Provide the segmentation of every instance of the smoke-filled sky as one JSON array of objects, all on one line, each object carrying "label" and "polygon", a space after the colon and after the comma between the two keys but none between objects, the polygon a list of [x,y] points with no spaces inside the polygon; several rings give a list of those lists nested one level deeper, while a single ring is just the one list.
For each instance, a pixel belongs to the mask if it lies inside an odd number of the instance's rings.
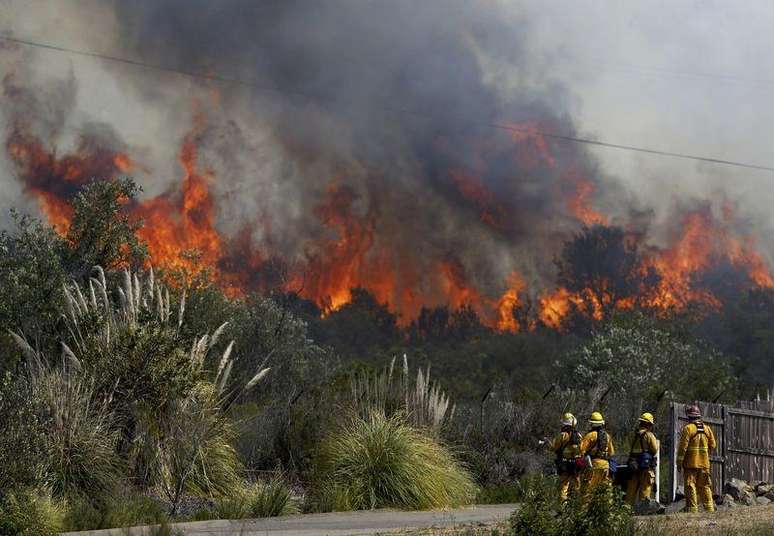
[{"label": "smoke-filled sky", "polygon": [[[771,48],[774,8],[769,1],[663,1],[349,0],[318,2],[307,0],[1,0],[0,34],[250,82],[244,85],[199,80],[167,72],[40,49],[0,44],[0,66],[5,82],[0,119],[7,130],[20,121],[61,155],[75,148],[83,132],[116,150],[126,151],[136,163],[134,175],[148,196],[160,195],[181,180],[177,152],[198,111],[208,119],[197,137],[202,165],[213,169],[218,230],[231,236],[248,226],[254,248],[308,259],[329,233],[356,223],[377,235],[366,240],[379,253],[376,263],[401,264],[419,251],[430,260],[418,270],[433,270],[432,262],[451,255],[478,288],[501,284],[514,268],[531,283],[551,271],[551,259],[562,239],[580,225],[565,199],[581,179],[593,185],[587,202],[613,222],[648,228],[651,243],[659,244],[674,224],[675,210],[707,200],[717,210],[729,200],[746,229],[759,239],[765,257],[772,257],[774,173],[553,141],[549,157],[530,128],[661,150],[774,166],[773,128],[774,61]],[[0,155],[1,223],[11,205],[36,210],[13,163],[3,151]],[[518,125],[521,134],[488,127],[492,123]],[[325,214],[331,206],[346,216],[343,223]]]}]

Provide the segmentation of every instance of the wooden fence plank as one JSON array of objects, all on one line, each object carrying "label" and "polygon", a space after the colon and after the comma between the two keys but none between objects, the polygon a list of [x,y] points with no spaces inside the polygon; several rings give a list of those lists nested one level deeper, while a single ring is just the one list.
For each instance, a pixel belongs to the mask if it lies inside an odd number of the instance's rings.
[{"label": "wooden fence plank", "polygon": [[[717,449],[710,458],[714,494],[721,495],[723,483],[735,477],[750,482],[774,482],[774,410],[774,401],[768,399],[762,401],[744,401],[737,403],[735,407],[723,405],[704,403],[699,404],[704,416],[703,421],[711,426],[717,440]],[[678,436],[688,420],[683,414],[685,405],[674,403],[670,407],[670,430],[673,441],[671,448],[670,479],[673,500],[681,483],[676,482],[675,460]]]}]

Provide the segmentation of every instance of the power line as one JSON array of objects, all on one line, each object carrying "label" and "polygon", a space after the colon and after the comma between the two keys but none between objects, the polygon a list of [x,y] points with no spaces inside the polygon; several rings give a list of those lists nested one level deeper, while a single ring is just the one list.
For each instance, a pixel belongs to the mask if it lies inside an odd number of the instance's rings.
[{"label": "power line", "polygon": [[[255,82],[213,74],[202,73],[163,65],[148,63],[138,60],[77,49],[1,35],[0,40],[21,45],[119,63],[132,66],[166,72],[192,78],[247,87],[258,91],[288,96],[300,97],[310,101],[326,101],[324,97],[311,95],[300,91],[291,91],[260,85]],[[713,164],[774,172],[774,167],[724,159],[655,149],[616,143],[545,131],[539,129],[518,127],[513,125],[490,122],[478,122],[477,125],[506,131],[541,135],[547,138],[569,142],[628,151],[691,160]],[[383,105],[378,107],[382,110],[403,115],[408,115],[430,119],[438,119],[436,115],[426,112]]]}]

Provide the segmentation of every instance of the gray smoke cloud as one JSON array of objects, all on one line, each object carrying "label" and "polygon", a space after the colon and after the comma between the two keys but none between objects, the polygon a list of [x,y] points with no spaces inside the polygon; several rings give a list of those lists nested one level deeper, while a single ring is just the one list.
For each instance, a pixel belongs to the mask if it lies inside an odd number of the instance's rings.
[{"label": "gray smoke cloud", "polygon": [[[248,84],[210,82],[166,72],[43,51],[12,50],[2,56],[7,72],[27,78],[30,91],[38,95],[57,80],[73,80],[74,98],[47,102],[34,116],[59,108],[62,128],[48,138],[63,152],[77,143],[76,130],[93,124],[108,125],[142,167],[137,178],[152,196],[180,182],[176,153],[197,109],[208,118],[201,139],[200,165],[214,169],[218,230],[230,237],[249,227],[252,248],[299,263],[330,254],[316,248],[335,242],[348,226],[320,216],[333,183],[346,193],[343,212],[374,236],[367,239],[372,265],[400,267],[401,279],[396,288],[415,286],[442,304],[445,290],[436,281],[439,262],[454,259],[470,282],[489,296],[498,296],[511,270],[522,273],[530,287],[539,288],[552,278],[551,261],[563,239],[580,226],[566,202],[579,177],[596,187],[587,200],[616,223],[649,229],[654,243],[663,242],[674,227],[676,208],[701,201],[719,211],[727,198],[737,205],[746,225],[762,236],[770,227],[771,175],[548,140],[552,162],[542,159],[539,141],[487,125],[528,122],[545,130],[667,150],[767,163],[774,159],[762,133],[770,129],[772,109],[764,104],[768,72],[752,57],[765,51],[765,33],[758,34],[774,16],[765,2],[749,2],[740,14],[721,4],[663,3],[656,8],[630,3],[529,2],[444,0],[422,2],[349,0],[322,3],[296,0],[176,0],[92,1],[12,0],[3,6],[3,33],[141,60],[146,63],[243,81]],[[11,171],[0,176],[0,187],[9,205],[25,199]],[[701,73],[733,73],[733,79],[712,78]],[[13,168],[0,156],[0,170]]]}]

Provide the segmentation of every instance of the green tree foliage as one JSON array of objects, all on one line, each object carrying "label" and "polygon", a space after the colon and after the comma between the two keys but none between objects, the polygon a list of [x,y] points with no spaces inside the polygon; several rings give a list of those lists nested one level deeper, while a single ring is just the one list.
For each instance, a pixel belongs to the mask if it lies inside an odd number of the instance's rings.
[{"label": "green tree foliage", "polygon": [[112,180],[95,180],[85,186],[77,195],[73,201],[73,214],[66,237],[70,249],[65,260],[68,271],[76,280],[81,280],[90,274],[92,267],[101,266],[107,270],[128,266],[134,268],[140,267],[147,256],[147,249],[137,236],[137,231],[142,227],[142,222],[133,220],[125,208],[132,203],[141,190],[132,179],[124,178]]},{"label": "green tree foliage", "polygon": [[13,213],[16,226],[13,232],[5,231],[0,232],[0,354],[0,371],[16,366],[18,351],[7,336],[10,329],[23,333],[41,347],[52,348],[63,304],[62,288],[67,276],[61,262],[62,257],[66,250],[66,245],[52,229],[29,217]]},{"label": "green tree foliage", "polygon": [[328,315],[324,321],[323,338],[321,342],[351,352],[348,357],[360,357],[368,355],[372,349],[377,348],[384,350],[390,348],[399,338],[396,315],[391,312],[386,304],[379,303],[373,294],[362,288],[351,289],[351,301]]},{"label": "green tree foliage", "polygon": [[699,332],[725,352],[739,357],[744,379],[755,389],[769,389],[774,382],[774,360],[770,359],[774,352],[774,289],[758,288],[739,293],[735,301],[726,305],[723,310],[702,320],[698,327]]},{"label": "green tree foliage", "polygon": [[683,400],[712,400],[724,393],[729,397],[733,396],[737,384],[730,360],[704,342],[684,332],[671,329],[657,321],[638,314],[617,316],[595,333],[591,339],[570,352],[564,363],[562,377],[569,385],[589,391],[594,389],[614,395],[626,395],[627,398],[653,400],[665,391],[671,392],[673,397]]}]

